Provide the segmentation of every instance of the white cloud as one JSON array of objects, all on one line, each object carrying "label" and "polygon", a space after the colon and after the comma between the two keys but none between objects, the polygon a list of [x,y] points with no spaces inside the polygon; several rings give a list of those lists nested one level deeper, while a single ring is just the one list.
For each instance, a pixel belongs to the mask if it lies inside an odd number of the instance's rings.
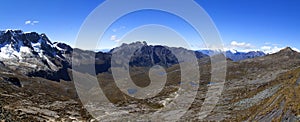
[{"label": "white cloud", "polygon": [[[285,48],[287,47],[270,46],[262,46],[261,48],[261,52],[262,50],[263,52],[271,54],[276,53]],[[292,47],[293,50],[299,52],[300,52],[299,49]]]},{"label": "white cloud", "polygon": [[117,35],[112,35],[110,38],[110,40],[116,42],[120,42],[121,40],[117,38]]},{"label": "white cloud", "polygon": [[232,47],[239,48],[251,48],[252,47],[250,43],[240,42],[232,41],[231,44]]},{"label": "white cloud", "polygon": [[118,39],[114,41],[117,42],[117,43],[121,41],[122,40]]},{"label": "white cloud", "polygon": [[116,35],[112,35],[110,39],[112,41],[113,41],[117,40],[117,36]]},{"label": "white cloud", "polygon": [[[225,50],[229,50],[233,52],[235,52],[237,50],[238,52],[242,52],[257,51],[262,51],[267,54],[271,54],[276,53],[285,48],[287,47],[285,45],[285,47],[279,44],[277,44],[269,42],[265,42],[263,46],[259,47],[257,47],[249,43],[243,42],[231,41],[233,42],[229,43],[231,44],[224,47]],[[290,47],[295,51],[300,52],[300,50],[294,47]]]},{"label": "white cloud", "polygon": [[39,21],[34,21],[31,23],[35,24],[39,23]]},{"label": "white cloud", "polygon": [[27,20],[29,21],[25,21],[26,26],[27,25],[31,23],[31,21]]},{"label": "white cloud", "polygon": [[257,51],[259,51],[259,49],[256,49],[255,46],[251,45],[250,43],[242,42],[232,41],[229,45],[225,46],[224,49],[225,51],[229,50],[233,52],[237,51],[242,52]]},{"label": "white cloud", "polygon": [[284,47],[280,48],[276,46],[263,46],[261,47],[261,51],[262,51],[266,53],[270,53],[269,54],[275,53],[283,49],[284,49]]},{"label": "white cloud", "polygon": [[260,48],[263,50],[271,50],[272,47],[270,46],[264,46]]},{"label": "white cloud", "polygon": [[35,21],[28,20],[26,22],[25,20],[25,25],[35,25],[39,23],[39,21],[33,20]]},{"label": "white cloud", "polygon": [[291,48],[295,51],[300,52],[300,50],[297,48]]}]

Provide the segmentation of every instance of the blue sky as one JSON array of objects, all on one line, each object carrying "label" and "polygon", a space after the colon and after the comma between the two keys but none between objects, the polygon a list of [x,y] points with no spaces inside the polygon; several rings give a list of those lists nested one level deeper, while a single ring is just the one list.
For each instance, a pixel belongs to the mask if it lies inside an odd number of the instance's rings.
[{"label": "blue sky", "polygon": [[[224,42],[226,49],[251,50],[263,50],[267,52],[276,51],[284,47],[289,46],[300,49],[300,35],[300,0],[211,0],[196,0],[197,3],[204,8],[211,17],[218,29]],[[79,30],[86,17],[100,4],[104,1],[100,0],[92,0],[88,1],[82,0],[3,0],[0,6],[0,29],[21,29],[25,31],[36,31],[40,33],[46,33],[52,41],[61,41],[73,45]],[[100,44],[100,48],[110,48],[117,45],[118,40],[128,32],[137,27],[147,24],[158,24],[170,27],[175,30],[183,36],[189,41],[194,49],[204,48],[202,42],[198,43],[201,38],[194,31],[189,24],[184,22],[181,18],[175,16],[164,12],[146,10],[129,14],[121,18],[112,25],[107,31]]]}]

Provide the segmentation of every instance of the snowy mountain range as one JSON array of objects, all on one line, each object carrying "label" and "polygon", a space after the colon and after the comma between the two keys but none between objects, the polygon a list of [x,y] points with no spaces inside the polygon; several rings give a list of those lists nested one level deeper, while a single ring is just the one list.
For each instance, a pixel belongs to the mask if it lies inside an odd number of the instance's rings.
[{"label": "snowy mountain range", "polygon": [[[244,52],[240,52],[236,50],[229,50],[224,52],[227,58],[228,58],[234,61],[239,61],[252,58],[261,57],[266,55],[267,54],[261,51],[256,51]],[[220,53],[220,51],[212,50],[198,50],[198,52],[200,52],[206,55],[212,56]]]},{"label": "snowy mountain range", "polygon": [[[160,65],[168,67],[178,63],[176,58],[167,48],[171,49],[183,54],[192,51],[181,48],[166,47],[158,45],[147,45],[147,43],[138,42],[129,44],[124,44],[107,52],[100,52],[89,51],[73,48],[67,44],[56,42],[52,43],[46,35],[47,34],[39,34],[35,32],[25,33],[20,30],[8,30],[4,31],[0,31],[0,63],[8,68],[30,76],[43,77],[52,80],[58,81],[61,79],[66,80],[70,80],[69,73],[69,69],[72,69],[71,64],[80,65],[84,69],[85,66],[94,64],[96,68],[96,73],[105,72],[109,70],[111,63],[111,57],[113,53],[118,53],[118,49],[120,53],[124,54],[137,46],[142,47],[140,50],[136,51],[131,59],[130,65],[135,66],[146,66],[150,67],[154,65]],[[226,56],[234,61],[238,61],[250,58],[260,57],[266,54],[262,52],[250,52],[246,53],[238,52],[234,52],[226,51]],[[217,53],[211,50],[203,50],[199,51],[194,51],[198,59],[210,56]],[[96,64],[90,60],[94,55],[96,58]]]},{"label": "snowy mountain range", "polygon": [[[35,32],[27,33],[22,32],[24,31],[18,30],[8,30],[4,31],[0,31],[0,60],[4,65],[10,69],[15,70],[23,74],[26,74],[34,76],[39,74],[41,70],[44,71],[59,72],[62,68],[69,67],[68,61],[69,63],[71,60],[71,56],[70,58],[72,48],[71,47],[61,43],[52,43],[45,34],[39,34]],[[55,76],[42,74],[46,76],[53,77]]]}]

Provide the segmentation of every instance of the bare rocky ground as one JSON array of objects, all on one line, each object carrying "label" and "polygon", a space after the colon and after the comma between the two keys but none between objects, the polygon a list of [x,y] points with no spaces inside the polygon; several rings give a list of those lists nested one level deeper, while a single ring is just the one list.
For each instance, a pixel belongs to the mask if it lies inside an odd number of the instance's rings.
[{"label": "bare rocky ground", "polygon": [[[94,112],[98,112],[100,116],[92,116],[88,114],[79,100],[72,82],[55,82],[39,78],[24,76],[13,72],[9,72],[2,68],[0,81],[0,120],[7,121],[93,121],[97,120],[104,121],[122,121],[136,120],[145,121],[152,118],[148,116],[164,108],[180,95],[178,92],[181,83],[179,66],[175,65],[167,69],[167,73],[168,79],[165,88],[155,97],[147,99],[136,99],[121,92],[113,81],[112,75],[109,72],[98,74],[99,83],[103,91],[110,102],[92,103],[85,105]],[[199,60],[201,74],[200,83],[196,97],[189,109],[180,119],[180,121],[276,121],[300,121],[300,87],[299,83],[300,75],[300,54],[288,48],[277,53],[263,57],[234,62],[228,60],[227,64],[228,70],[224,90],[217,105],[209,115],[202,120],[199,119],[201,109],[210,79],[210,67],[209,60],[206,58]],[[132,78],[137,85],[142,86],[149,83],[148,73],[146,68],[134,67],[131,74]],[[184,111],[175,106],[171,108],[169,112],[162,112],[160,118],[156,118],[152,121],[174,121],[176,117],[175,114]],[[97,89],[91,88],[86,94],[95,94]],[[91,76],[85,74],[82,74],[82,80],[88,80]],[[184,104],[185,100],[181,100],[181,104]],[[118,108],[117,110],[112,108]]]},{"label": "bare rocky ground", "polygon": [[[91,118],[87,113],[82,107],[82,104],[78,100],[72,83],[62,81],[58,83],[40,78],[31,78],[17,74],[13,73],[9,74],[4,71],[1,73],[0,84],[0,120],[3,121],[66,121],[86,121]],[[11,79],[15,79],[14,82],[20,81],[21,86],[17,86],[12,83]]]}]

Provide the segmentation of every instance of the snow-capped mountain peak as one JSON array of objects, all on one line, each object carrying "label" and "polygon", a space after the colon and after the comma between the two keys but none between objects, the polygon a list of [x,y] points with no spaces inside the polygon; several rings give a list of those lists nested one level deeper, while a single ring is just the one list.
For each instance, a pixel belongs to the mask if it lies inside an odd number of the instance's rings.
[{"label": "snow-capped mountain peak", "polygon": [[[19,30],[7,30],[5,31],[0,31],[0,61],[2,61],[5,65],[14,66],[18,66],[22,65],[23,66],[30,67],[34,70],[38,70],[42,69],[47,70],[47,69],[52,70],[58,70],[61,65],[58,63],[67,58],[63,57],[63,56],[66,52],[67,51],[62,51],[58,46],[53,44],[45,34],[39,34],[35,32],[25,33],[23,31]],[[71,54],[70,50],[68,53]]]},{"label": "snow-capped mountain peak", "polygon": [[7,30],[5,31],[1,31],[0,40],[0,48],[1,50],[0,54],[1,58],[15,58],[22,59],[22,57],[30,55],[30,56],[34,56],[37,54],[41,57],[45,54],[49,56],[54,56],[56,51],[56,50],[51,42],[47,37],[45,34],[38,35],[40,34],[34,32],[30,33],[24,33],[20,30]]},{"label": "snow-capped mountain peak", "polygon": [[235,49],[231,49],[226,52],[231,51],[229,52],[236,54],[234,53],[238,53],[239,52]]}]

